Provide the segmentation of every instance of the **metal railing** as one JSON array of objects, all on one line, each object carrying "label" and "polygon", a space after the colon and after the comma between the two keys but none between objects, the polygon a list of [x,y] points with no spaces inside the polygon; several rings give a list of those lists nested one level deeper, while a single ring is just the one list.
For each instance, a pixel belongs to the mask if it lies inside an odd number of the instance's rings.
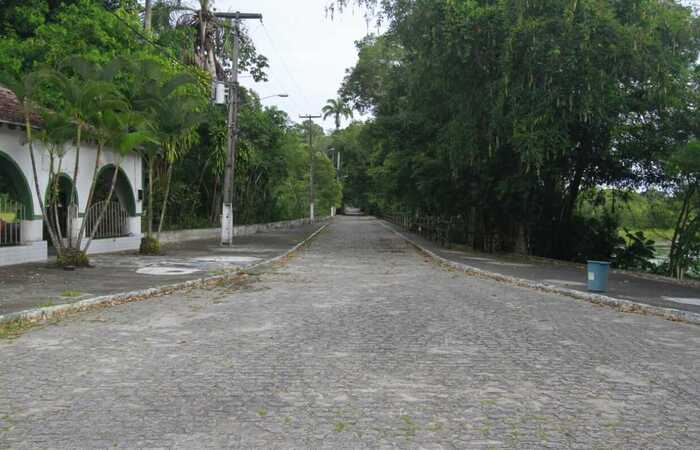
[{"label": "metal railing", "polygon": [[[103,200],[92,205],[87,211],[85,216],[86,224],[86,234],[90,237],[97,224],[97,229],[94,238],[99,239],[121,237],[128,235],[128,213],[117,200],[108,203]],[[106,209],[101,221],[98,225],[97,221],[102,213],[103,209]]]},{"label": "metal railing", "polygon": [[0,246],[11,246],[21,244],[21,222],[24,218],[24,205],[16,201],[0,197]]}]

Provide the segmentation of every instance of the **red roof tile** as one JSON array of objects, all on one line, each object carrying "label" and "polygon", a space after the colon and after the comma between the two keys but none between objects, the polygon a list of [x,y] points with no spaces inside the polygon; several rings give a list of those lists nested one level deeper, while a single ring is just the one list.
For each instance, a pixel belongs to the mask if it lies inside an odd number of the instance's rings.
[{"label": "red roof tile", "polygon": [[[0,121],[11,122],[19,124],[24,124],[25,121],[19,101],[14,93],[10,90],[0,86]],[[38,115],[34,114],[32,116],[32,124],[39,125],[41,121]]]}]

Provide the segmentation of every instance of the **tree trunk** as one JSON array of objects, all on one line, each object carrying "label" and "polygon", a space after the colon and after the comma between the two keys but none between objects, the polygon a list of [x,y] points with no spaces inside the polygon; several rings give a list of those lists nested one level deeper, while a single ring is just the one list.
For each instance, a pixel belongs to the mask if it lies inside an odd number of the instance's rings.
[{"label": "tree trunk", "polygon": [[54,215],[55,231],[60,241],[63,242],[63,236],[60,221],[58,214],[57,195],[59,188],[59,176],[58,176],[61,172],[61,164],[58,168],[58,171],[54,171],[54,158],[52,154],[51,159],[49,174],[49,178],[50,182],[53,186],[51,192],[51,205],[50,209],[53,210]]},{"label": "tree trunk", "polygon": [[[87,200],[86,207],[86,211],[91,205],[95,190],[97,182],[97,175],[99,171],[99,166],[102,150],[103,144],[98,143],[97,149],[96,160],[90,189]],[[87,220],[83,220],[80,231],[77,238],[76,247],[79,248],[85,233]]]},{"label": "tree trunk", "polygon": [[146,31],[150,31],[152,27],[152,0],[145,0],[144,19],[144,30]]},{"label": "tree trunk", "polygon": [[147,232],[147,236],[151,239],[153,232],[153,182],[154,162],[155,156],[150,156],[148,163],[148,206],[147,217],[148,223]]},{"label": "tree trunk", "polygon": [[689,210],[690,200],[694,192],[694,187],[689,185],[685,195],[682,207],[680,212],[678,218],[671,243],[671,246],[669,254],[669,275],[678,278],[680,278],[679,270],[681,269],[678,262],[679,242],[683,233],[689,214]]},{"label": "tree trunk", "polygon": [[170,190],[172,174],[173,170],[174,163],[170,162],[167,173],[166,189],[164,194],[162,207],[161,211],[161,215],[158,228],[158,234],[161,233],[164,222],[167,204]]},{"label": "tree trunk", "polygon": [[90,245],[93,240],[96,233],[108,207],[111,199],[113,195],[115,188],[121,163],[121,157],[117,163],[115,167],[114,173],[112,178],[109,192],[102,209],[94,225],[87,242],[83,250],[86,253]]},{"label": "tree trunk", "polygon": [[47,227],[52,242],[59,258],[62,256],[63,252],[62,242],[60,242],[51,226],[45,205],[42,196],[39,184],[36,164],[36,160],[34,152],[32,136],[32,131],[30,118],[27,113],[25,116],[25,124],[27,140],[29,148],[31,162],[37,198],[42,214],[43,221]]},{"label": "tree trunk", "polygon": [[[76,151],[73,178],[73,184],[70,195],[69,212],[72,210],[72,207],[76,207],[76,210],[78,210],[76,197],[77,193],[77,187],[79,171],[80,150],[81,146],[81,139],[82,125],[79,123],[76,132]],[[72,233],[68,232],[68,238],[69,248],[74,248],[73,244]]]}]

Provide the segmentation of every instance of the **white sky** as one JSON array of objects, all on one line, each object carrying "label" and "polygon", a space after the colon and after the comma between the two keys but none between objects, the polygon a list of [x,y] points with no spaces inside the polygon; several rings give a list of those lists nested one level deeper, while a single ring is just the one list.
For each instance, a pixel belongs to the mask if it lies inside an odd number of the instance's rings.
[{"label": "white sky", "polygon": [[[318,114],[328,98],[335,98],[346,68],[354,66],[358,58],[354,42],[361,39],[367,34],[368,27],[361,10],[357,9],[338,14],[332,19],[326,16],[325,7],[330,0],[216,0],[213,7],[218,11],[261,13],[263,17],[263,25],[256,21],[245,21],[258,51],[269,58],[268,83],[255,83],[249,76],[240,78],[241,85],[255,89],[262,97],[286,92],[290,98],[271,98],[262,101],[266,106],[276,105],[289,114],[292,120],[298,121],[299,114]],[[334,128],[333,120],[329,118],[326,122],[316,121],[326,129]],[[374,24],[370,22],[370,31],[376,32]]]}]

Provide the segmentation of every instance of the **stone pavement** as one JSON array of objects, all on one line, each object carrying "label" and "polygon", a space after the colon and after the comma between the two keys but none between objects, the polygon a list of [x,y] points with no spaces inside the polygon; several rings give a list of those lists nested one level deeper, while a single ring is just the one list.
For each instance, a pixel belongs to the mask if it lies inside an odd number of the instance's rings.
[{"label": "stone pavement", "polygon": [[127,292],[176,283],[237,270],[284,253],[318,229],[322,224],[318,223],[284,230],[237,237],[233,248],[221,247],[217,240],[184,241],[180,243],[163,245],[163,255],[153,256],[141,256],[134,252],[126,252],[90,256],[91,261],[95,267],[68,272],[48,263],[37,263],[0,267],[0,315],[21,311],[36,307],[69,303],[97,296]]},{"label": "stone pavement", "polygon": [[[421,246],[448,260],[464,264],[481,270],[548,284],[579,291],[586,292],[586,269],[584,265],[537,258],[531,258],[515,255],[498,255],[444,248],[414,233],[407,232],[388,222],[383,222],[388,226],[402,233]],[[682,282],[664,277],[613,270],[610,274],[608,288],[604,294],[612,297],[660,307],[700,313],[700,282],[694,281]]]},{"label": "stone pavement", "polygon": [[412,448],[435,449],[693,449],[700,441],[700,327],[642,315],[625,314],[577,300],[516,287],[440,268],[371,217],[340,217],[285,266],[263,270],[245,286],[226,285],[180,293],[78,315],[0,343],[0,448],[130,448],[367,449]]}]

